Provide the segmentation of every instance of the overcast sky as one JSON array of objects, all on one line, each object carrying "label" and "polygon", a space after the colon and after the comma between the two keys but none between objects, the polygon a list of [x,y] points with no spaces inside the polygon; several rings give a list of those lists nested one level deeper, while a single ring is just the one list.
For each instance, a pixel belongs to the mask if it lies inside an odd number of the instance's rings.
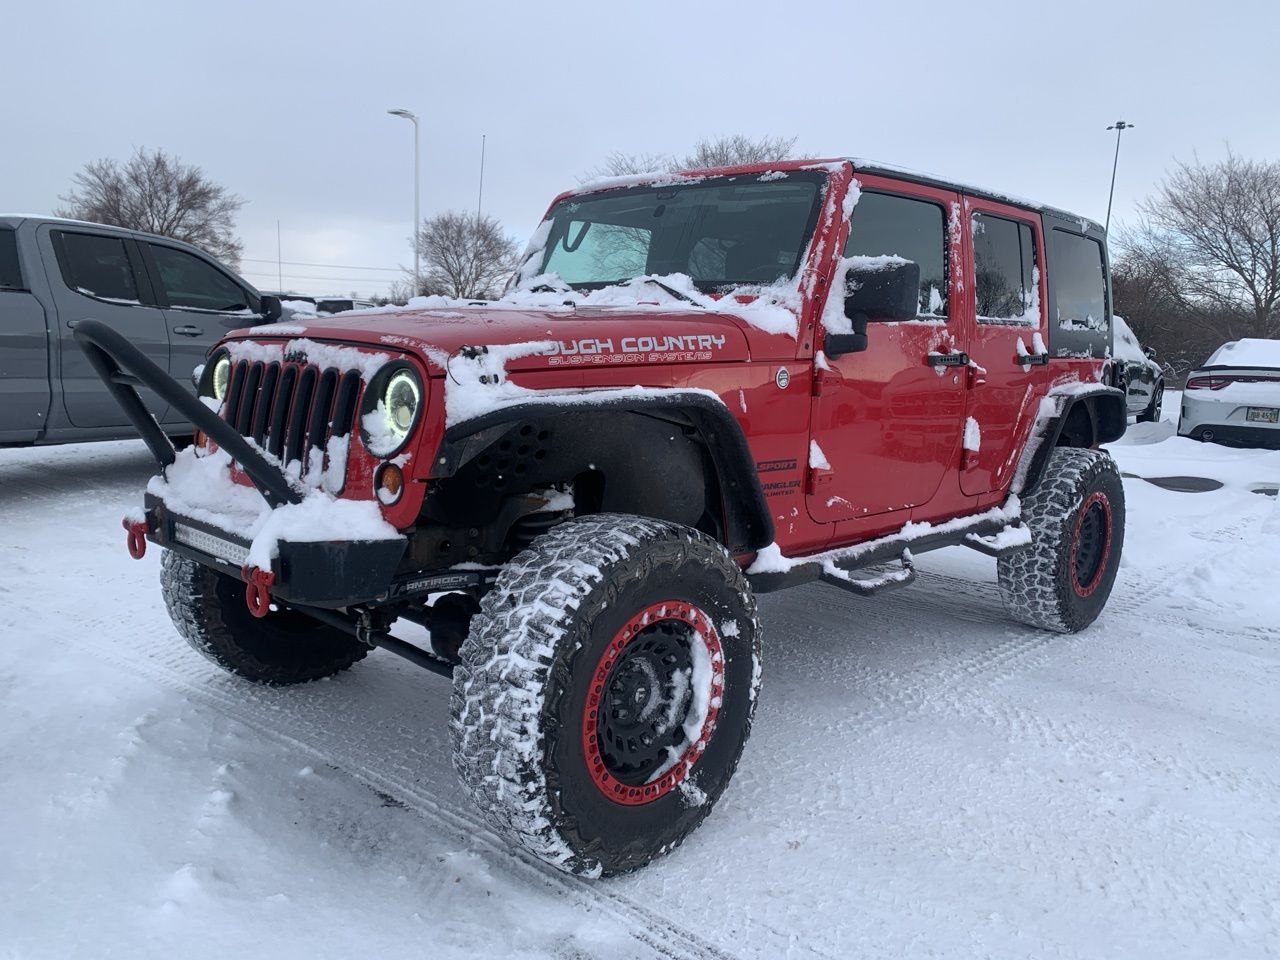
[{"label": "overcast sky", "polygon": [[1104,128],[1118,118],[1137,124],[1123,141],[1113,220],[1126,221],[1175,158],[1217,159],[1227,148],[1257,158],[1280,159],[1275,47],[1280,21],[1278,0],[1233,0],[1227,3],[956,0],[869,3],[691,2],[342,3],[130,2],[8,0],[3,16],[5,100],[0,157],[0,212],[48,212],[85,161],[127,157],[135,147],[163,148],[194,164],[247,200],[239,219],[247,277],[262,289],[276,287],[276,222],[280,220],[284,260],[350,267],[284,266],[284,286],[307,293],[382,292],[391,273],[360,269],[411,264],[412,127],[386,109],[406,107],[421,116],[423,216],[453,208],[476,209],[481,135],[488,137],[483,206],[523,242],[551,198],[612,152],[683,153],[701,136],[734,133],[794,135],[806,156],[865,156],[1028,197],[1102,220],[1115,140]]}]

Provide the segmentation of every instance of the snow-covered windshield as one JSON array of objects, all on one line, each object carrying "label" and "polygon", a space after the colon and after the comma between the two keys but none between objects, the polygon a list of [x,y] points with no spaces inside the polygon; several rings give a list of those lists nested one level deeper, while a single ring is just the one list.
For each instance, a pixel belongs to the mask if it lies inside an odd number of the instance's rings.
[{"label": "snow-covered windshield", "polygon": [[592,289],[645,276],[687,275],[699,290],[710,291],[727,287],[770,284],[795,276],[816,220],[825,176],[821,171],[784,174],[756,174],[622,188],[566,198],[552,209],[537,274],[555,274],[574,289]]}]

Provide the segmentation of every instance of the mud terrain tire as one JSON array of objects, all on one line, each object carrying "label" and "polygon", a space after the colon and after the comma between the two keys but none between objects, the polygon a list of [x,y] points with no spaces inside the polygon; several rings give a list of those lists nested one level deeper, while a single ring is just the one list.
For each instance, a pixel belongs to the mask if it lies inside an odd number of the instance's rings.
[{"label": "mud terrain tire", "polygon": [[285,685],[307,682],[336,674],[365,657],[369,648],[351,636],[291,610],[273,610],[260,620],[250,613],[245,602],[244,583],[166,549],[161,560],[161,582],[166,607],[179,633],[195,650],[226,671],[247,680],[264,685]]},{"label": "mud terrain tire", "polygon": [[760,635],[753,595],[737,564],[716,541],[689,527],[633,516],[604,514],[568,521],[538,538],[504,568],[473,620],[454,675],[451,728],[456,771],[491,824],[505,837],[563,871],[586,876],[612,875],[634,870],[677,847],[707,816],[735,770],[751,726],[759,680]]},{"label": "mud terrain tire", "polygon": [[1109,597],[1119,565],[1124,536],[1125,510],[1123,487],[1117,467],[1108,454],[1096,450],[1062,447],[1053,450],[1038,485],[1022,499],[1022,518],[1032,533],[1032,546],[998,559],[999,590],[1006,610],[1017,619],[1034,626],[1065,633],[1081,631],[1099,616]]}]

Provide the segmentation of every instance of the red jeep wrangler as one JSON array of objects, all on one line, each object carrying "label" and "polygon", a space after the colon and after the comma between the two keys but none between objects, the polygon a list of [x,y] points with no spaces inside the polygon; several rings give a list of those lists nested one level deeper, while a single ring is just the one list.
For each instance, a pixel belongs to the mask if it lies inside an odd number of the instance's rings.
[{"label": "red jeep wrangler", "polygon": [[[1078,631],[1099,616],[1117,574],[1125,510],[1118,470],[1099,446],[1125,430],[1124,396],[1099,381],[1111,344],[1107,251],[1099,226],[1054,210],[852,160],[783,163],[600,182],[556,198],[503,298],[489,303],[424,299],[396,308],[237,331],[211,352],[194,398],[105,325],[83,321],[75,335],[160,462],[141,510],[125,519],[131,553],[161,544],[164,598],[178,631],[201,653],[246,680],[279,685],[334,675],[379,646],[453,679],[451,731],[457,770],[494,827],[565,871],[597,876],[635,869],[679,844],[707,815],[734,772],[750,728],[762,670],[754,593],[816,580],[866,595],[911,581],[913,553],[960,544],[997,557],[1000,592],[1011,616],[1047,630]],[[137,396],[141,385],[181,408],[200,430],[196,446],[177,454]],[[390,633],[399,618],[428,627],[432,653]]]}]

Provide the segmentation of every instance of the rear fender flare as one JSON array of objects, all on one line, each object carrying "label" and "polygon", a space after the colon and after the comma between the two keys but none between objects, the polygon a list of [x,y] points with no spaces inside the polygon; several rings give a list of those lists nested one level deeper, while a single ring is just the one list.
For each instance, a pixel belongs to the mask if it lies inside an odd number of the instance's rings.
[{"label": "rear fender flare", "polygon": [[1084,446],[1093,447],[1119,439],[1124,434],[1127,424],[1126,399],[1122,390],[1100,383],[1092,388],[1071,393],[1050,391],[1045,400],[1054,404],[1054,410],[1038,416],[1019,462],[1012,487],[1012,493],[1021,494],[1034,488],[1042,476],[1050,454],[1055,447],[1064,445],[1064,427],[1082,417],[1088,421],[1089,441]]}]

